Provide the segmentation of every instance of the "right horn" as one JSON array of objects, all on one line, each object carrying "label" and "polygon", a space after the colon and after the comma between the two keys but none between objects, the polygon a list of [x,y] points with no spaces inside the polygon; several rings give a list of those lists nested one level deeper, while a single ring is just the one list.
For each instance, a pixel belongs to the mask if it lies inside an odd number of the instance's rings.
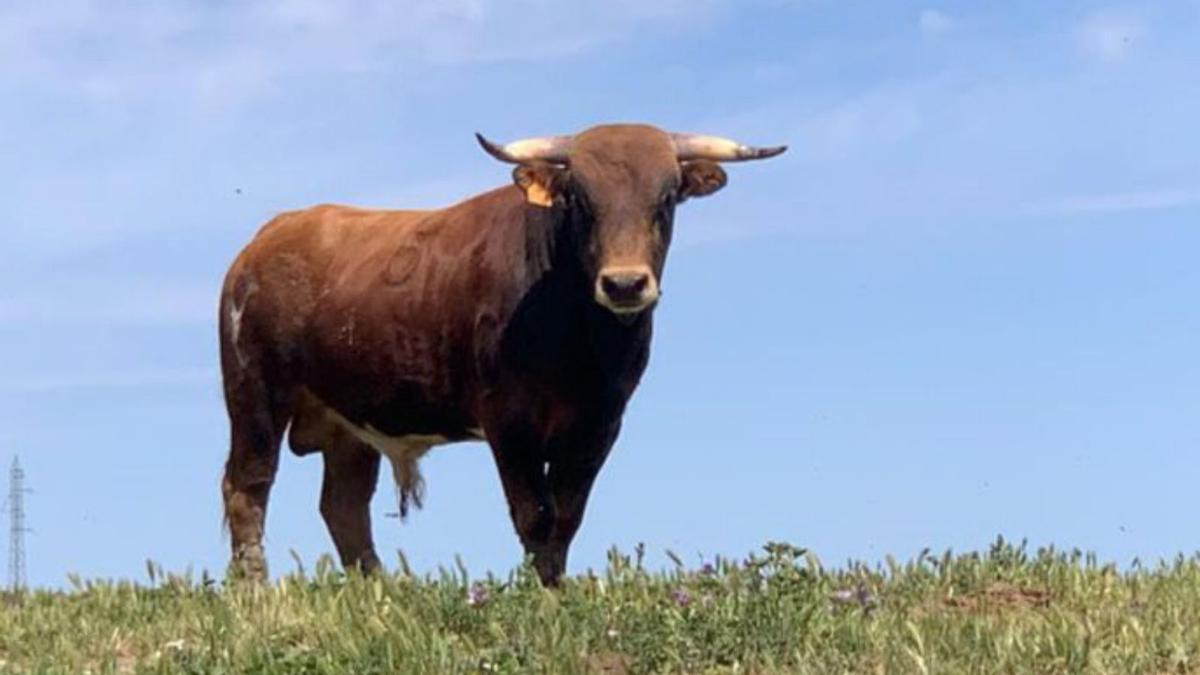
[{"label": "right horn", "polygon": [[533,161],[542,161],[558,164],[566,164],[573,137],[568,135],[529,138],[502,145],[493,142],[476,132],[476,137],[479,143],[488,154],[501,161],[518,164]]},{"label": "right horn", "polygon": [[729,139],[709,135],[686,133],[672,133],[671,137],[675,147],[677,158],[681,161],[703,159],[721,162],[730,161],[743,161],[763,159],[773,157],[782,153],[787,149],[787,145],[763,148],[746,146]]}]

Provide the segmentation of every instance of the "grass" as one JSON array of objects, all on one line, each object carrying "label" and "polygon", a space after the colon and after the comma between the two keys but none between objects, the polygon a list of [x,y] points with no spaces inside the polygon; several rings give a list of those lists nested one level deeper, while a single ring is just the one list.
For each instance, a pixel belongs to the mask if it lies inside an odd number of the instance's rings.
[{"label": "grass", "polygon": [[825,569],[811,553],[778,543],[743,561],[720,560],[702,569],[647,572],[640,557],[611,553],[606,571],[568,579],[559,591],[544,591],[526,567],[505,578],[470,579],[462,568],[420,578],[405,572],[364,578],[340,573],[325,559],[311,575],[300,571],[267,586],[225,585],[206,578],[166,575],[151,564],[150,583],[74,581],[70,592],[40,591],[9,596],[0,613],[0,672],[325,673],[1175,673],[1200,672],[1200,557],[1122,571],[1079,552],[1029,551],[1000,540],[984,553],[919,557],[907,563]]}]

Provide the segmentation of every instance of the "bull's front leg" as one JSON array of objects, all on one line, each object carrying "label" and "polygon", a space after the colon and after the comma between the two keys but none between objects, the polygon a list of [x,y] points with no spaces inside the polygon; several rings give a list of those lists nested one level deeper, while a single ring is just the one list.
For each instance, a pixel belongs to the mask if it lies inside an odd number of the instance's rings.
[{"label": "bull's front leg", "polygon": [[553,506],[554,522],[543,549],[548,571],[554,582],[565,572],[570,544],[579,529],[594,482],[605,461],[617,435],[619,423],[601,427],[578,430],[552,443],[547,475],[548,488]]},{"label": "bull's front leg", "polygon": [[531,555],[538,575],[544,585],[556,586],[565,571],[569,547],[581,524],[588,499],[595,480],[617,435],[619,423],[574,430],[555,439],[546,447],[534,442],[532,435],[509,434],[501,437],[492,446],[515,529],[527,555]]},{"label": "bull's front leg", "polygon": [[535,441],[533,434],[513,432],[509,431],[492,440],[492,448],[513,523],[526,554],[532,556],[534,565],[543,584],[550,586],[556,585],[562,566],[556,563],[548,548],[556,517],[554,505],[548,486],[544,447]]}]

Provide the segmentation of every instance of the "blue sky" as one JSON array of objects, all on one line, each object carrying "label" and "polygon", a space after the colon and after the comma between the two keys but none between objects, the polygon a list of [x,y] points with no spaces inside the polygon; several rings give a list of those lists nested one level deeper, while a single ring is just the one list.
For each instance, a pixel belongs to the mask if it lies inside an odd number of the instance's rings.
[{"label": "blue sky", "polygon": [[[983,546],[998,536],[1093,550],[1122,564],[1196,551],[1194,484],[1200,475],[1200,269],[1200,44],[1197,2],[840,2],[816,0],[415,1],[129,2],[17,0],[0,11],[0,325],[0,459],[19,453],[35,492],[28,497],[30,582],[58,586],[67,575],[139,577],[149,557],[172,569],[224,569],[218,487],[227,434],[216,368],[215,303],[223,270],[259,225],[277,211],[328,201],[384,206],[437,206],[508,181],[508,170],[481,153],[470,135],[477,130],[499,139],[574,131],[601,121],[638,121],[793,148],[772,161],[731,167],[726,191],[680,208],[651,365],[572,551],[571,572],[602,565],[606,548],[645,542],[656,565],[669,548],[687,560],[745,554],[771,539],[811,547],[826,563]],[[443,447],[424,460],[428,505],[405,524],[381,516],[394,507],[386,485],[375,501],[377,546],[389,566],[400,548],[421,571],[463,557],[472,571],[507,571],[520,557],[489,454],[481,444]],[[268,518],[268,553],[276,573],[333,550],[316,510],[321,461],[284,455]]]}]

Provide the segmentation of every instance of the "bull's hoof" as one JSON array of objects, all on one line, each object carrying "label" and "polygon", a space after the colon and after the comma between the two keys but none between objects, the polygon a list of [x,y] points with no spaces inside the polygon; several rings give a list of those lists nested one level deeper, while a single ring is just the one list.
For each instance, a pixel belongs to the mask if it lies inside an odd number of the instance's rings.
[{"label": "bull's hoof", "polygon": [[373,550],[369,550],[350,560],[343,560],[343,567],[346,572],[358,573],[364,575],[369,575],[378,573],[382,571],[382,566],[376,554]]},{"label": "bull's hoof", "polygon": [[236,581],[245,581],[253,583],[266,583],[268,576],[265,554],[260,544],[242,546],[235,553],[230,563],[228,574],[229,578]]},{"label": "bull's hoof", "polygon": [[565,550],[546,549],[533,553],[533,565],[543,586],[547,588],[559,588],[562,575],[565,573],[566,554]]}]

